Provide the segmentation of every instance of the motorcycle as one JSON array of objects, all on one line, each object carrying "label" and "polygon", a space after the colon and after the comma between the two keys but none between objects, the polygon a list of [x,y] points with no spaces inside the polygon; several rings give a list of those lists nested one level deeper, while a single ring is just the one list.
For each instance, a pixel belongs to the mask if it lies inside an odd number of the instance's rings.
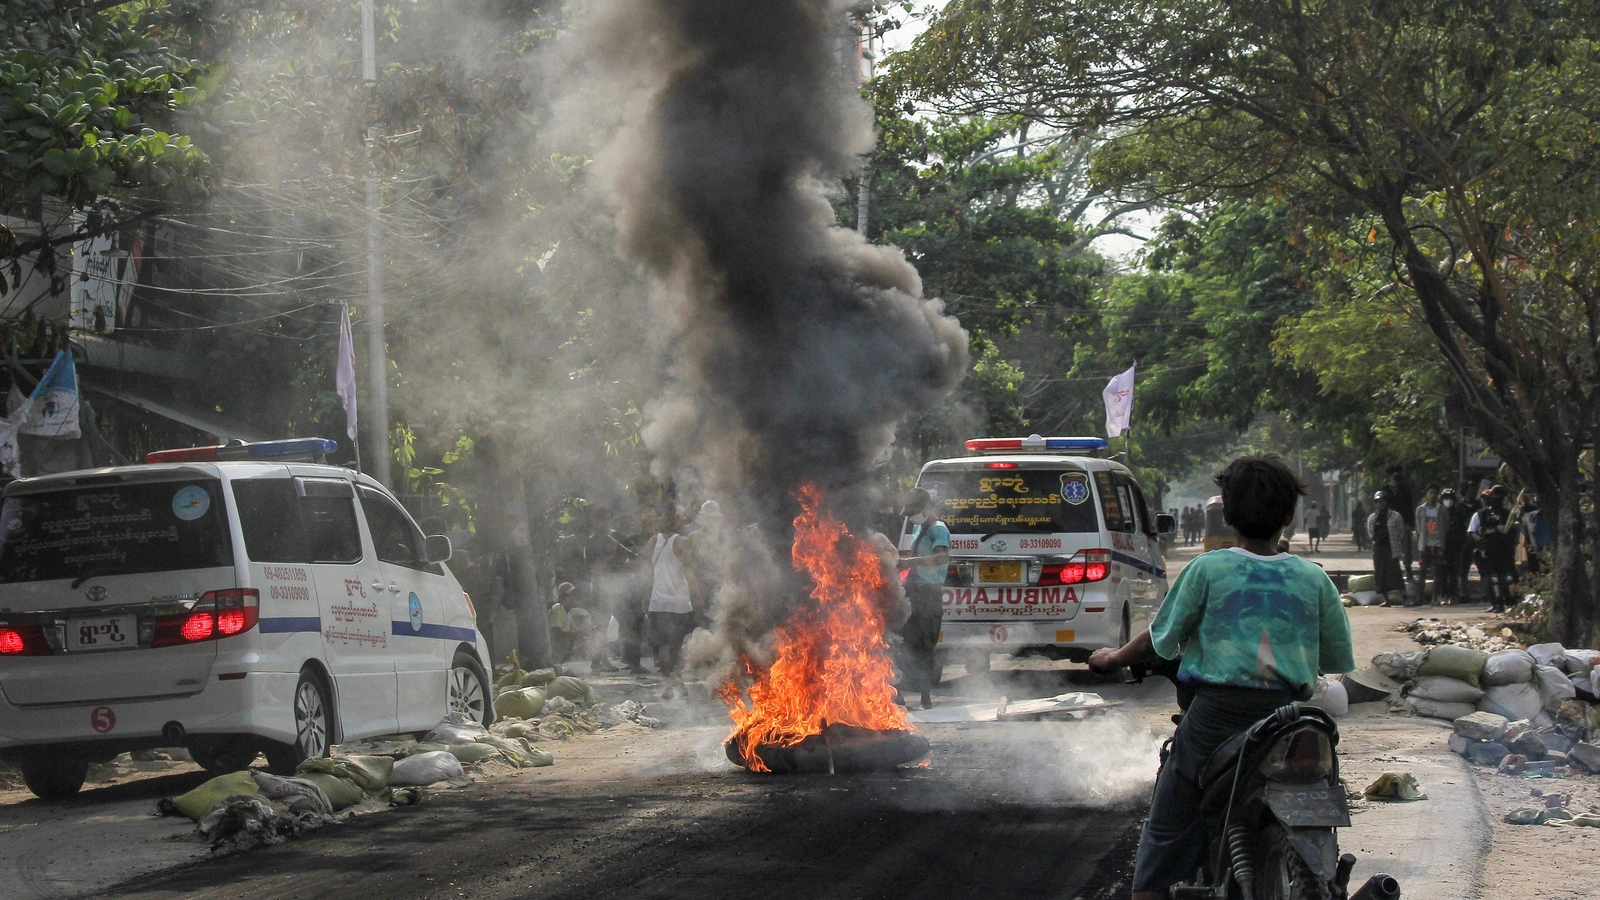
[{"label": "motorcycle", "polygon": [[[1219,746],[1202,768],[1200,783],[1208,846],[1207,861],[1194,880],[1171,886],[1171,900],[1398,900],[1401,891],[1394,877],[1376,874],[1352,894],[1347,889],[1356,856],[1339,853],[1335,828],[1351,826],[1344,782],[1338,772],[1338,728],[1332,717],[1318,708],[1289,703]],[[1194,689],[1177,681],[1178,661],[1155,660],[1128,669],[1127,680],[1133,684],[1152,674],[1165,676],[1178,687],[1180,709],[1186,709]],[[1160,755],[1165,766],[1171,739]]]}]

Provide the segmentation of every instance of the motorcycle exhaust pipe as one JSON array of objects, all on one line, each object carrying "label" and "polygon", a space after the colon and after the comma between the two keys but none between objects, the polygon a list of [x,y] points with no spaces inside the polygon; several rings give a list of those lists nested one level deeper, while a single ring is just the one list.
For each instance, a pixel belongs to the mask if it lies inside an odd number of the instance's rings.
[{"label": "motorcycle exhaust pipe", "polygon": [[1373,876],[1356,892],[1350,895],[1349,900],[1398,900],[1400,896],[1400,888],[1396,879],[1387,874],[1380,873]]}]

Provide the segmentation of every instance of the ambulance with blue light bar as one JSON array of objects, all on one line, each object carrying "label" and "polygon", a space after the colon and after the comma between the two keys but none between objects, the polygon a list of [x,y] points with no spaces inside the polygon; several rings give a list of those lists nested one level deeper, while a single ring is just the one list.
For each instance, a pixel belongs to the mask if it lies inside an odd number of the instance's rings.
[{"label": "ambulance with blue light bar", "polygon": [[18,766],[33,793],[48,800],[68,797],[80,789],[88,764],[150,747],[186,746],[196,762],[215,773],[243,769],[264,752],[270,769],[290,774],[303,759],[327,755],[333,743],[380,735],[428,730],[451,712],[488,724],[494,718],[486,669],[490,657],[469,598],[444,564],[452,554],[447,536],[426,536],[387,490],[368,476],[322,462],[338,445],[314,438],[159,451],[148,454],[146,465],[79,471],[13,481],[0,496],[0,758]]},{"label": "ambulance with blue light bar", "polygon": [[[991,654],[1029,652],[1083,663],[1094,649],[1120,646],[1130,638],[1136,603],[1154,608],[1167,594],[1167,573],[1159,536],[1175,529],[1171,515],[1153,515],[1133,474],[1119,462],[1093,455],[1105,449],[1106,441],[1096,437],[1029,437],[1023,438],[983,438],[965,442],[973,457],[933,460],[924,465],[916,484],[931,494],[951,534],[950,563],[943,591],[942,657],[987,670]],[[910,553],[913,533],[909,523],[901,535],[900,550]]]}]

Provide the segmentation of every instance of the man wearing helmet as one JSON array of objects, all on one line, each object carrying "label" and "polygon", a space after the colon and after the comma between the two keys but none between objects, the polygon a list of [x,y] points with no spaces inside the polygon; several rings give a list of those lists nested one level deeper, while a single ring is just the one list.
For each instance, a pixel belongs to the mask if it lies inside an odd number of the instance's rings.
[{"label": "man wearing helmet", "polygon": [[1515,536],[1520,525],[1517,514],[1506,511],[1505,502],[1508,490],[1503,484],[1497,484],[1482,494],[1483,505],[1472,517],[1467,530],[1474,547],[1480,574],[1487,585],[1492,609],[1497,612],[1505,611],[1512,603],[1511,583],[1514,572]]}]

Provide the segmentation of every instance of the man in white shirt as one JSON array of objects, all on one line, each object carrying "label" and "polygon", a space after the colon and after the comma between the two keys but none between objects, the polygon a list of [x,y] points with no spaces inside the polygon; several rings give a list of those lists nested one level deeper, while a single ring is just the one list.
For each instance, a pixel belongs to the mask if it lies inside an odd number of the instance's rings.
[{"label": "man in white shirt", "polygon": [[672,699],[680,685],[681,647],[692,627],[694,609],[687,574],[679,554],[686,550],[689,539],[677,533],[675,515],[669,514],[666,528],[651,539],[644,555],[646,570],[650,579],[650,591],[647,605],[645,642],[653,645],[658,668],[667,681],[662,699]]},{"label": "man in white shirt", "polygon": [[1442,601],[1446,579],[1445,539],[1449,526],[1450,509],[1439,502],[1440,492],[1438,486],[1430,485],[1426,491],[1424,502],[1416,508],[1414,517],[1419,565],[1419,581],[1424,593],[1431,577],[1433,585],[1433,603],[1437,604]]}]

